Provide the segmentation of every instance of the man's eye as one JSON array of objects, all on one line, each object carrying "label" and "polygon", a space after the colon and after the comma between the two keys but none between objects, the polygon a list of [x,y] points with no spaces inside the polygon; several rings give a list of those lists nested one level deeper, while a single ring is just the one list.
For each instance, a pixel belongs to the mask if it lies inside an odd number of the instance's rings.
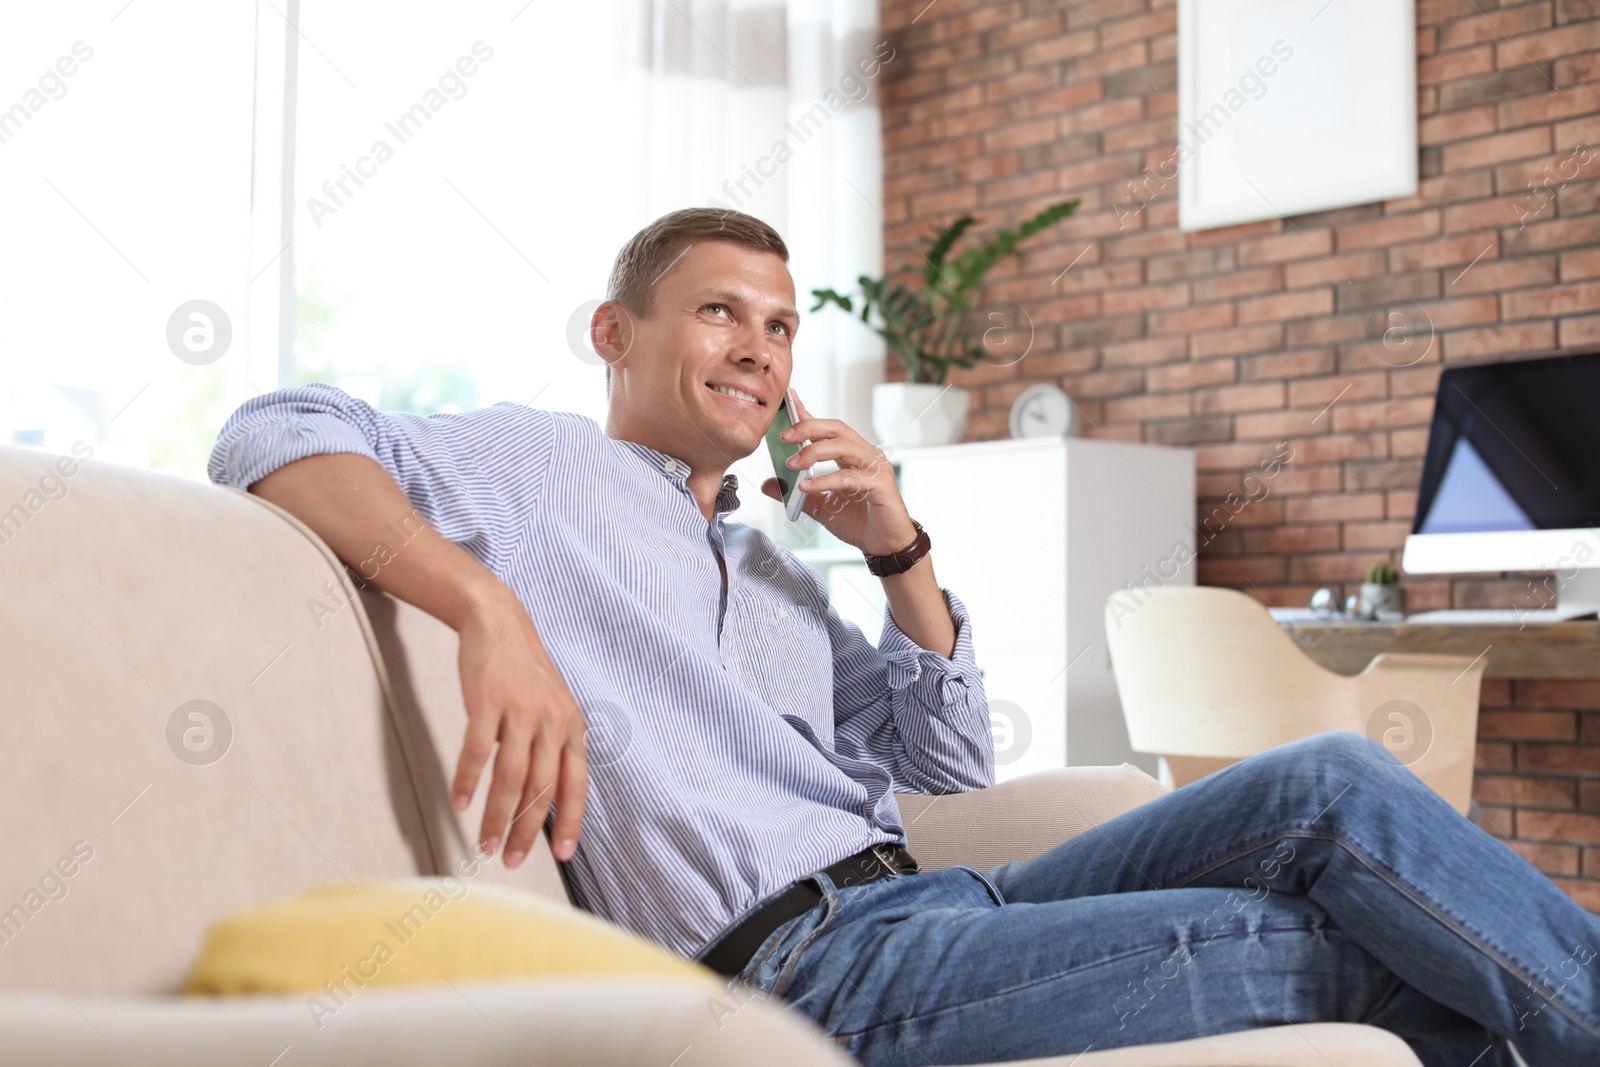
[{"label": "man's eye", "polygon": [[720,311],[726,311],[726,306],[718,303],[714,303],[703,306],[705,307],[701,310],[710,310],[714,309]]},{"label": "man's eye", "polygon": [[787,324],[780,322],[775,322],[770,324],[770,326],[782,331],[783,335],[788,335],[789,331]]}]

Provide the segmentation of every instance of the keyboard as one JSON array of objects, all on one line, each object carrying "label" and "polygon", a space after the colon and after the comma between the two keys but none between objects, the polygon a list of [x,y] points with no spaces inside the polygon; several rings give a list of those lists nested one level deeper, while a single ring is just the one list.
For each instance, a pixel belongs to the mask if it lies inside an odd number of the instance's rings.
[{"label": "keyboard", "polygon": [[1527,623],[1548,623],[1595,617],[1596,610],[1583,608],[1565,609],[1445,609],[1424,612],[1408,616],[1404,621],[1408,624],[1417,623],[1435,625],[1519,625]]}]

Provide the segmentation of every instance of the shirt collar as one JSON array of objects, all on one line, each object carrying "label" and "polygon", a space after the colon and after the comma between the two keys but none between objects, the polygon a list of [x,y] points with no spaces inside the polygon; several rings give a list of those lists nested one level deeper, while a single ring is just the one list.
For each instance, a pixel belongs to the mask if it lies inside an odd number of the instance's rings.
[{"label": "shirt collar", "polygon": [[[683,460],[643,444],[629,440],[621,440],[617,442],[625,446],[684,492],[689,492],[686,484],[691,467]],[[737,509],[741,503],[737,494],[738,479],[736,474],[729,473],[724,475],[714,506],[715,513],[719,516]]]}]

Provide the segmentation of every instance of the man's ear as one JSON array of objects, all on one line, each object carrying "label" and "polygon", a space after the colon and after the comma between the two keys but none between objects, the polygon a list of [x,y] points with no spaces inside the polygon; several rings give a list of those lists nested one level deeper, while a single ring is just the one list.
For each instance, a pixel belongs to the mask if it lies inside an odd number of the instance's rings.
[{"label": "man's ear", "polygon": [[624,305],[614,300],[607,300],[597,307],[590,320],[590,339],[595,351],[612,368],[619,367],[630,351],[637,333],[634,316]]}]

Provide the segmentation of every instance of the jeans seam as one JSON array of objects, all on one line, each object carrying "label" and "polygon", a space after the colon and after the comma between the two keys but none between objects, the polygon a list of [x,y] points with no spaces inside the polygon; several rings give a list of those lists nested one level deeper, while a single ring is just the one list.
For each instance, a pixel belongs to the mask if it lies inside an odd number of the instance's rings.
[{"label": "jeans seam", "polygon": [[[1183,877],[1172,881],[1166,888],[1177,888],[1205,873],[1284,837],[1298,837],[1329,841],[1342,848],[1386,883],[1416,904],[1458,938],[1485,955],[1533,990],[1541,988],[1530,971],[1465,922],[1412,888],[1408,882],[1382,864],[1365,848],[1345,834],[1292,827],[1246,846],[1242,846],[1193,868]],[[1581,1010],[1560,999],[1557,993],[1541,999],[1553,1005],[1576,1026],[1593,1036],[1600,1037],[1600,1028],[1582,1015]]]},{"label": "jeans seam", "polygon": [[[1531,989],[1538,989],[1538,984],[1527,969],[1489,941],[1486,937],[1414,889],[1395,872],[1389,870],[1353,841],[1336,835],[1329,836],[1337,844],[1349,850],[1356,859],[1432,915],[1454,934],[1488,956],[1510,973],[1523,981]],[[1594,1037],[1600,1037],[1600,1028],[1595,1021],[1584,1017],[1581,1010],[1562,1001],[1556,993],[1547,1000],[1574,1024]]]},{"label": "jeans seam", "polygon": [[1265,837],[1259,838],[1209,859],[1201,861],[1190,869],[1182,876],[1170,880],[1167,885],[1155,887],[1159,889],[1178,888],[1197,877],[1279,840],[1284,836],[1301,828],[1291,828]]},{"label": "jeans seam", "polygon": [[[1086,965],[1055,973],[1037,980],[992,991],[984,995],[943,1005],[929,1011],[919,1012],[890,1019],[886,1015],[881,1022],[853,1031],[829,1031],[830,1036],[852,1039],[881,1030],[886,1027],[897,1029],[902,1025],[936,1017],[949,1012],[960,1010],[985,1001],[1007,996],[1091,971],[1110,964],[1151,952],[1170,951],[1162,946],[1150,945],[1109,956]],[[1246,930],[1235,933],[1217,934],[1208,939],[1258,936],[1263,933],[1306,933],[1306,928],[1296,925],[1281,927],[1261,927],[1253,931]]]}]

